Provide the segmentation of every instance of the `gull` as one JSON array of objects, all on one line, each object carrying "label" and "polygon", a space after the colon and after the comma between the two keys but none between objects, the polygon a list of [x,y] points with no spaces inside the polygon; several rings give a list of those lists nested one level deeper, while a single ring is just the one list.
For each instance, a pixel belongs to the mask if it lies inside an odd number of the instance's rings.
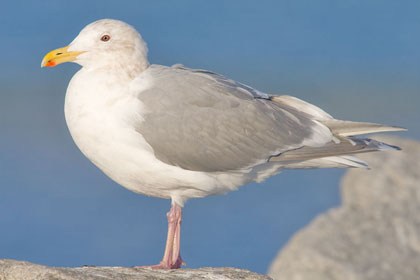
[{"label": "gull", "polygon": [[386,131],[398,131],[404,128],[376,124],[346,121],[336,119],[318,107],[292,96],[267,94],[213,72],[199,69],[191,69],[178,64],[171,67],[149,64],[147,57],[147,47],[140,34],[131,26],[121,21],[110,19],[102,19],[87,25],[68,46],[51,51],[42,60],[41,67],[50,67],[66,62],[75,62],[83,67],[72,77],[68,86],[65,99],[65,119],[74,142],[85,156],[114,181],[133,192],[160,198],[171,199],[171,208],[167,214],[168,226],[166,245],[162,261],[156,265],[142,267],[173,269],[185,265],[180,254],[180,237],[182,208],[188,199],[228,193],[249,182],[259,182],[286,169],[296,169],[346,167],[368,168],[367,163],[351,155],[356,153],[400,149],[368,138],[357,138],[356,135]]}]

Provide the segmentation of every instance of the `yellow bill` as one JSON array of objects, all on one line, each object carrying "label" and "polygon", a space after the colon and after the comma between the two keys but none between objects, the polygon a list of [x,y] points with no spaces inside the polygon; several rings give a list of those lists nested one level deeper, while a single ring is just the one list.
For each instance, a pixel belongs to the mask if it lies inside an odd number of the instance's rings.
[{"label": "yellow bill", "polygon": [[67,49],[68,51],[69,46],[65,46],[67,47],[60,48],[52,51],[47,54],[43,59],[41,63],[41,67],[53,67],[61,63],[74,61],[83,51],[72,51],[68,52]]}]

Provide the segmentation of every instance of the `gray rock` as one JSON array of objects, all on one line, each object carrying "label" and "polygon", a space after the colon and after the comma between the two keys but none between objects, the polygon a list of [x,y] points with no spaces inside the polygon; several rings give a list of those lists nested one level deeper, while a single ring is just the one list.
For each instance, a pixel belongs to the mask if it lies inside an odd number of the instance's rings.
[{"label": "gray rock", "polygon": [[255,273],[243,269],[229,268],[211,268],[189,269],[167,270],[157,270],[134,268],[112,267],[60,268],[62,267],[50,267],[34,264],[28,262],[11,260],[0,260],[0,279],[3,280],[104,280],[108,279],[129,280],[162,280],[175,279],[214,280],[246,279],[253,280],[270,280],[268,276]]},{"label": "gray rock", "polygon": [[367,171],[356,169],[348,170],[342,181],[342,206],[318,217],[308,226],[295,235],[288,244],[279,254],[270,267],[269,275],[275,279],[302,280],[327,280],[338,279],[342,280],[391,279],[420,279],[420,142],[393,137],[382,137],[377,140],[401,146],[404,151],[394,151],[365,154],[359,156],[367,161],[372,169]]}]

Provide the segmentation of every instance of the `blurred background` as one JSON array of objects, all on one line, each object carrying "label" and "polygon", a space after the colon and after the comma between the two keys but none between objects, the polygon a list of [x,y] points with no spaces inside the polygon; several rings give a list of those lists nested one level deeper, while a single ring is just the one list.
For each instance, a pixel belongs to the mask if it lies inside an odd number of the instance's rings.
[{"label": "blurred background", "polygon": [[[169,65],[180,63],[193,68],[209,69],[269,93],[290,94],[319,106],[337,118],[358,121],[367,121],[407,127],[409,131],[398,135],[419,139],[420,135],[420,16],[420,2],[383,0],[259,1],[74,1],[3,1],[0,13],[0,157],[0,258],[18,259],[51,266],[70,266],[93,265],[124,266],[156,264],[162,257],[166,235],[166,213],[170,206],[169,201],[135,194],[121,187],[109,179],[80,153],[70,137],[64,119],[63,106],[67,84],[79,66],[68,63],[52,69],[40,69],[41,58],[50,50],[67,45],[87,23],[104,18],[113,18],[125,21],[137,29],[148,44],[150,63]],[[264,273],[277,252],[294,233],[309,223],[316,215],[340,204],[339,181],[345,170],[287,171],[260,184],[249,184],[227,195],[187,201],[184,211],[182,234],[182,255],[189,268],[208,266],[232,266]]]}]

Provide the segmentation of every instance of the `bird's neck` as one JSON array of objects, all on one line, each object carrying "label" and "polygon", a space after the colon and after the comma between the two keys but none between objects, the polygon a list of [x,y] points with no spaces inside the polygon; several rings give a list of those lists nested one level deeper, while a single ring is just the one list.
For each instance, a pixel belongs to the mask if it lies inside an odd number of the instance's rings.
[{"label": "bird's neck", "polygon": [[132,80],[139,76],[142,72],[146,70],[150,65],[147,60],[141,62],[133,63],[130,61],[125,61],[121,60],[112,64],[108,63],[104,63],[102,64],[96,63],[93,65],[83,65],[84,70],[86,70],[91,73],[92,71],[97,72],[107,73],[113,76],[117,77],[121,80]]}]

